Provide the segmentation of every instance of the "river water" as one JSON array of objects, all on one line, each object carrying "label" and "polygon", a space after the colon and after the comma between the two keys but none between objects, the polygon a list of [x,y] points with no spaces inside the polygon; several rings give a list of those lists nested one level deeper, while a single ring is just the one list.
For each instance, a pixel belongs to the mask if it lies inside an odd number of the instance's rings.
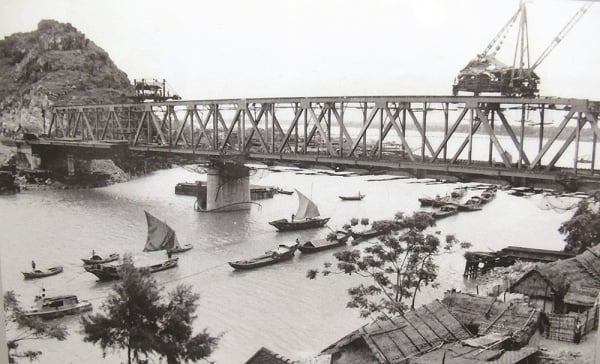
[{"label": "river water", "polygon": [[[224,213],[200,213],[193,210],[194,197],[174,195],[174,185],[179,182],[203,179],[203,175],[179,167],[153,173],[126,183],[87,190],[25,191],[15,196],[0,196],[1,266],[3,289],[16,291],[23,306],[29,306],[41,287],[50,295],[75,294],[92,302],[96,313],[111,289],[111,283],[97,283],[96,277],[83,271],[81,258],[89,256],[93,249],[100,254],[131,252],[140,264],[165,260],[165,253],[141,253],[147,236],[144,209],[164,220],[175,229],[182,244],[193,243],[194,249],[179,256],[179,267],[153,275],[167,291],[181,283],[188,284],[201,296],[195,324],[197,332],[205,327],[213,335],[222,334],[219,346],[211,359],[219,363],[244,363],[261,345],[296,360],[309,357],[365,323],[356,312],[344,307],[348,299],[346,289],[358,283],[356,276],[337,275],[311,280],[304,278],[307,271],[333,259],[330,251],[309,255],[297,254],[291,261],[251,271],[235,272],[226,262],[258,255],[280,243],[290,243],[297,239],[324,237],[329,229],[280,233],[266,222],[291,215],[297,207],[297,195],[275,195],[273,199],[261,200],[248,211]],[[396,211],[412,212],[420,209],[417,197],[447,194],[456,184],[430,184],[423,180],[407,179],[384,180],[390,176],[334,176],[299,170],[270,170],[263,168],[252,171],[251,184],[298,189],[316,202],[323,216],[331,216],[330,227],[339,228],[353,217],[367,217],[373,220],[391,218]],[[557,231],[560,223],[570,218],[572,211],[542,208],[542,195],[523,198],[499,191],[496,198],[481,211],[461,214],[439,221],[435,229],[473,244],[473,250],[495,250],[511,245],[561,250],[564,238]],[[30,345],[43,351],[40,363],[97,363],[125,361],[124,352],[109,353],[104,360],[100,348],[82,341],[81,328],[77,316],[60,319],[71,330],[67,341],[36,341]],[[462,275],[465,262],[461,252],[440,259],[440,289],[425,289],[418,300],[421,304],[442,296],[445,289],[464,287]],[[29,269],[32,258],[40,268],[61,264],[65,273],[38,280],[24,281],[20,272]],[[336,197],[341,194],[354,194],[358,191],[367,195],[363,201],[343,202]]]}]

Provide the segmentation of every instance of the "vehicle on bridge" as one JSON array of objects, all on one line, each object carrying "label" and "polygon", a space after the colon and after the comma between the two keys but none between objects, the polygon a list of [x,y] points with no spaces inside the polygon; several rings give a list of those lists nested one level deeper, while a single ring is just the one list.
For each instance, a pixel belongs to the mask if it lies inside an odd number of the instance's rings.
[{"label": "vehicle on bridge", "polygon": [[[575,14],[546,48],[535,62],[530,67],[529,60],[528,27],[527,22],[526,3],[522,1],[520,7],[488,45],[481,54],[467,64],[459,73],[455,80],[452,91],[455,96],[460,92],[471,92],[476,96],[482,93],[498,93],[504,96],[510,96],[533,97],[538,95],[539,91],[538,86],[540,78],[534,71],[556,46],[561,42],[564,37],[574,26],[591,6],[592,2],[586,2]],[[509,31],[516,22],[519,22],[513,65],[509,66],[496,59],[496,54],[501,48]]]}]

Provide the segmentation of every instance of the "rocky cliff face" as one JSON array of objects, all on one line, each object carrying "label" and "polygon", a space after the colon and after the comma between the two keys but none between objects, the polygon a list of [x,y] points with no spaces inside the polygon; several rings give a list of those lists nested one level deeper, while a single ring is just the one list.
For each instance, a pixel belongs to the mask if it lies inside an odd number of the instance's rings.
[{"label": "rocky cliff face", "polygon": [[36,31],[25,33],[17,33],[0,40],[0,134],[4,131],[10,134],[19,124],[29,132],[41,133],[43,124],[42,111],[53,105],[67,105],[120,102],[128,102],[127,96],[135,93],[126,74],[117,68],[105,51],[96,45],[70,24],[60,23],[53,20],[41,20]]}]

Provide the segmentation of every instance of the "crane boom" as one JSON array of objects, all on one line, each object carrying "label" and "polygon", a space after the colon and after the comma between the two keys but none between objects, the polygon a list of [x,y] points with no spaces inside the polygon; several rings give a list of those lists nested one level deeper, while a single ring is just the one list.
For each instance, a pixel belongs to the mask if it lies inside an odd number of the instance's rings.
[{"label": "crane boom", "polygon": [[587,2],[582,6],[563,28],[551,42],[534,63],[530,70],[534,70],[554,49],[562,40],[566,35],[577,23],[588,10],[592,6],[592,2]]},{"label": "crane boom", "polygon": [[[505,38],[508,31],[515,23],[518,17],[522,10],[521,6],[515,13],[508,21],[500,30],[492,40],[486,47],[481,55],[488,55],[488,53],[496,44],[501,37]],[[496,50],[490,55],[495,56],[495,55],[501,46],[501,42],[496,48]]]}]

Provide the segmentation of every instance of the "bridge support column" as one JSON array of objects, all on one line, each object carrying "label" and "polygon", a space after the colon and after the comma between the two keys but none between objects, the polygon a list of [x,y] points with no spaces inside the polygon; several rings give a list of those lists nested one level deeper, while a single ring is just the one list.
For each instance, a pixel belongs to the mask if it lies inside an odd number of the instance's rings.
[{"label": "bridge support column", "polygon": [[212,211],[219,212],[251,209],[250,206],[249,169],[241,164],[227,163],[215,163],[211,168],[207,169],[207,176],[206,199],[199,198],[197,208],[201,211]]},{"label": "bridge support column", "polygon": [[75,160],[72,154],[67,154],[67,175],[70,176],[74,176],[75,174]]}]

